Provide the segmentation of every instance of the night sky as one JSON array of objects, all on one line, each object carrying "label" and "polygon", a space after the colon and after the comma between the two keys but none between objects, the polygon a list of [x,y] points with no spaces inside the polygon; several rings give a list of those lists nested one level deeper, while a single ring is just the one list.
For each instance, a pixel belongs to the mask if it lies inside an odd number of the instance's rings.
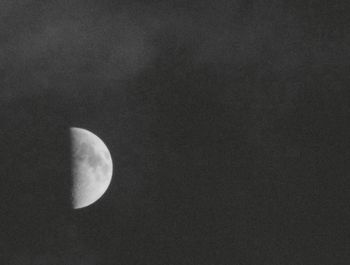
[{"label": "night sky", "polygon": [[[0,264],[8,265],[144,265],[311,265],[350,264],[350,122],[350,46],[348,0],[318,1],[237,0],[229,1],[119,1],[103,0],[69,1],[0,0]],[[113,181],[104,196],[89,207],[73,211],[70,205],[70,126],[85,128],[100,137],[110,150],[114,165]]]}]

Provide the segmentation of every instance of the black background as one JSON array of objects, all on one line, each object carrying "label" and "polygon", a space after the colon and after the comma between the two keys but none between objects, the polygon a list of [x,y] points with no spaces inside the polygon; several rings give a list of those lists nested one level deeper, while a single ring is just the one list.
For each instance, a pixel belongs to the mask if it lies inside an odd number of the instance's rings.
[{"label": "black background", "polygon": [[[350,114],[349,95],[349,18],[346,1],[106,1],[61,1],[1,0],[0,5],[0,129],[1,178],[0,203],[0,264],[85,264],[159,264],[163,265],[294,264],[349,264],[349,187]],[[106,194],[90,207],[78,210],[70,209],[69,188],[70,182],[69,126],[85,128],[99,136],[110,149],[115,166],[112,182]]]}]

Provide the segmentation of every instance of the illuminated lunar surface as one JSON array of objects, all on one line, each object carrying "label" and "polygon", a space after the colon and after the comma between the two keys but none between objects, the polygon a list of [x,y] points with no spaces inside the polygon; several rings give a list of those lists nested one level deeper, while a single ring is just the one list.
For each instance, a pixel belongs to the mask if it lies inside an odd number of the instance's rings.
[{"label": "illuminated lunar surface", "polygon": [[72,205],[74,209],[82,208],[90,205],[99,199],[106,191],[111,181],[113,170],[113,165],[111,155],[103,141],[94,134],[87,130],[73,127],[70,128],[72,169]]}]

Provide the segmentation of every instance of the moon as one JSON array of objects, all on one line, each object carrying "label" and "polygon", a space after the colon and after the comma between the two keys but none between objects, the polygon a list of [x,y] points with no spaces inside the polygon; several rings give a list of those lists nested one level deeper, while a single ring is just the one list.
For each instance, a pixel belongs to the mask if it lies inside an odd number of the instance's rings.
[{"label": "moon", "polygon": [[71,193],[72,205],[74,209],[82,208],[90,205],[103,196],[110,184],[113,172],[113,164],[110,152],[105,144],[101,139],[91,132],[85,129],[73,127],[70,128],[71,150],[71,161],[72,183]]}]

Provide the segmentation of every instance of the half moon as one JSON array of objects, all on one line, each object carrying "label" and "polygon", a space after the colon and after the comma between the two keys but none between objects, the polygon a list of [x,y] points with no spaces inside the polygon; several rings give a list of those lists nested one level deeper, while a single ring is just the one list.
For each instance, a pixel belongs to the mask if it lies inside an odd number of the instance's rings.
[{"label": "half moon", "polygon": [[70,128],[71,148],[71,159],[72,181],[72,187],[71,191],[72,201],[72,207],[75,209],[82,208],[90,205],[103,196],[111,181],[113,170],[113,165],[111,155],[108,149],[102,140],[90,131],[80,128],[72,127]]}]

